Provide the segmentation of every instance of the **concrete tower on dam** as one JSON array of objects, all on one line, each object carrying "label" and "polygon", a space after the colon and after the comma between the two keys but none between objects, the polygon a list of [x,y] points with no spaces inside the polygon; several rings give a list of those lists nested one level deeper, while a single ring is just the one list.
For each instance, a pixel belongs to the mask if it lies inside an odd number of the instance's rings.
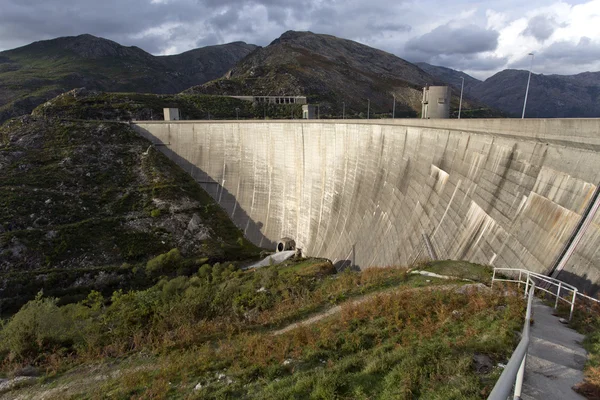
[{"label": "concrete tower on dam", "polygon": [[220,203],[250,240],[263,247],[273,247],[278,238],[291,236],[307,255],[328,257],[335,263],[349,259],[352,246],[356,245],[356,264],[362,267],[409,264],[426,256],[423,241],[424,235],[439,258],[467,260],[499,267],[524,268],[548,275],[560,265],[559,278],[593,294],[600,280],[600,211],[596,212],[600,172],[600,119],[549,119],[435,120],[411,119],[407,120],[335,121],[209,121],[137,122],[134,128],[153,142],[165,144],[160,149],[189,173]]},{"label": "concrete tower on dam", "polygon": [[449,118],[450,110],[451,89],[447,86],[428,86],[423,88],[423,93],[421,119],[436,119],[438,118],[445,119]]}]

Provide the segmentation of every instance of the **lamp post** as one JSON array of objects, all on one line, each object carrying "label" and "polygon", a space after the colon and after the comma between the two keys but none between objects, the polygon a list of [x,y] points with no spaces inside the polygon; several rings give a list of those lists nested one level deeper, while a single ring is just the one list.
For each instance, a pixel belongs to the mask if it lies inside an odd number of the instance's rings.
[{"label": "lamp post", "polygon": [[368,99],[368,108],[367,119],[370,119],[370,99]]},{"label": "lamp post", "polygon": [[317,119],[320,119],[320,104],[317,104]]},{"label": "lamp post", "polygon": [[528,78],[525,96],[522,114],[522,119],[524,119],[526,107],[527,100],[528,96],[528,92],[530,84],[530,81],[532,70],[533,61],[534,57],[534,53],[527,54],[531,56],[531,60]]},{"label": "lamp post", "polygon": [[461,86],[461,91],[459,105],[459,109],[458,118],[459,120],[461,115],[462,101],[464,85],[464,77],[461,77],[462,81]]},{"label": "lamp post", "polygon": [[345,119],[345,102],[343,102],[343,119]]},{"label": "lamp post", "polygon": [[396,97],[394,94],[393,99],[393,113],[392,118],[395,119],[395,115],[396,101]]},{"label": "lamp post", "polygon": [[236,107],[235,109],[236,113],[236,120],[239,120],[239,111],[240,109]]}]

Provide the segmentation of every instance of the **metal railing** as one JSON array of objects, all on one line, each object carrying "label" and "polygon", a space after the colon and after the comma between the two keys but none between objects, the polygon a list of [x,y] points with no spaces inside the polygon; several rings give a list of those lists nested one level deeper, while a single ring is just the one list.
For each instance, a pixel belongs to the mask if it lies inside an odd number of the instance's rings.
[{"label": "metal railing", "polygon": [[[492,280],[492,288],[495,281],[511,282],[515,282],[519,284],[525,284],[525,296],[527,293],[530,282],[534,282],[537,289],[556,297],[554,307],[556,310],[560,299],[570,305],[569,321],[573,315],[575,305],[578,294],[593,300],[591,297],[580,294],[577,288],[571,285],[556,279],[547,276],[523,269],[503,268],[494,268]],[[512,279],[508,277],[498,278],[496,272],[506,273],[502,275],[512,275],[517,279]],[[516,277],[518,272],[518,279]]]},{"label": "metal railing", "polygon": [[536,285],[534,281],[528,278],[527,280],[528,292],[526,288],[525,295],[528,295],[528,299],[526,315],[521,340],[516,348],[489,396],[487,400],[505,400],[509,397],[513,387],[514,381],[514,390],[513,399],[520,399],[521,393],[527,354],[530,337],[530,324],[532,309],[532,304]]},{"label": "metal railing", "polygon": [[[530,328],[533,300],[536,289],[555,296],[554,308],[557,309],[559,300],[569,303],[570,309],[569,321],[572,318],[578,296],[600,304],[600,300],[588,296],[579,292],[576,287],[556,279],[530,271],[522,269],[504,268],[494,268],[492,280],[492,288],[495,281],[510,282],[515,282],[519,285],[525,284],[524,296],[528,296],[527,310],[523,329],[522,338],[489,396],[487,400],[506,400],[510,395],[514,384],[513,400],[520,399],[528,347],[530,339]],[[497,272],[503,273],[501,277],[497,277]],[[516,279],[512,279],[505,275],[512,275]]]}]

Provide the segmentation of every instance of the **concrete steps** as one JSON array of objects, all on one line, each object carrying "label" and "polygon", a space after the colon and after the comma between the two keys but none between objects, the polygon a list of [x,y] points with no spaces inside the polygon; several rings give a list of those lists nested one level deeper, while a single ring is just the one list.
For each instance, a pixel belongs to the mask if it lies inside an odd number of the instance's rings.
[{"label": "concrete steps", "polygon": [[535,399],[552,400],[585,400],[585,398],[572,390],[573,386],[583,380],[583,370],[587,355],[581,344],[585,337],[559,322],[559,317],[554,316],[552,308],[543,304],[540,300],[536,299],[533,306],[533,318],[534,322],[531,328],[531,336],[526,365],[523,392],[521,398],[525,400]]}]

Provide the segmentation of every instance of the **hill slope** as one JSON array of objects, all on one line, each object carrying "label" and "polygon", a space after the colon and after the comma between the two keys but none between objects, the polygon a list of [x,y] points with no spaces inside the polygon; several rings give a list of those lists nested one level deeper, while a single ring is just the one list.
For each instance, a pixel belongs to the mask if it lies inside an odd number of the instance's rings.
[{"label": "hill slope", "polygon": [[[120,287],[134,287],[147,281],[143,267],[149,258],[177,249],[177,253],[192,260],[189,269],[198,270],[193,260],[210,261],[230,261],[258,254],[257,249],[246,241],[221,208],[187,174],[135,133],[127,124],[92,122],[61,122],[56,119],[24,117],[8,121],[0,127],[0,314],[10,311],[32,298],[42,287],[46,294],[60,297],[77,295],[91,288],[110,292]],[[142,267],[137,273],[135,266]]]},{"label": "hill slope", "polygon": [[[600,72],[585,72],[577,75],[552,75],[532,74],[528,99],[526,116],[532,118],[539,118],[600,117]],[[462,72],[448,68],[435,66],[425,63],[416,63],[424,70],[438,79],[460,88],[461,82],[460,76],[465,78],[465,94],[515,117],[521,116],[528,76],[528,71],[505,69],[482,82]]]},{"label": "hill slope", "polygon": [[126,47],[112,41],[88,35],[75,36],[37,42],[17,49],[0,52],[0,122],[12,117],[29,113],[38,105],[66,91],[80,87],[97,90],[160,93],[176,93],[195,85],[203,83],[221,76],[239,60],[254,50],[256,46],[238,42],[217,46],[211,46],[194,50],[175,56],[154,56],[136,47]]},{"label": "hill slope", "polygon": [[[532,74],[526,112],[526,117],[535,118],[600,117],[600,72],[588,72],[575,75],[552,75]],[[471,94],[483,102],[516,116],[521,115],[529,71],[515,70],[503,70],[472,89]]]},{"label": "hill slope", "polygon": [[311,102],[321,102],[321,112],[341,115],[343,103],[346,102],[346,112],[367,113],[367,98],[371,103],[371,113],[391,113],[394,94],[397,98],[397,116],[415,116],[420,110],[423,85],[440,82],[416,66],[391,54],[348,40],[338,38],[333,36],[303,32],[288,31],[269,45],[254,52],[239,62],[224,78],[190,89],[190,92],[211,94],[298,95],[307,95]]},{"label": "hill slope", "polygon": [[481,81],[463,72],[440,66],[436,66],[422,62],[414,63],[428,73],[438,79],[454,86],[460,90],[462,82],[461,77],[464,78],[464,95],[468,95],[475,86],[479,85]]}]

